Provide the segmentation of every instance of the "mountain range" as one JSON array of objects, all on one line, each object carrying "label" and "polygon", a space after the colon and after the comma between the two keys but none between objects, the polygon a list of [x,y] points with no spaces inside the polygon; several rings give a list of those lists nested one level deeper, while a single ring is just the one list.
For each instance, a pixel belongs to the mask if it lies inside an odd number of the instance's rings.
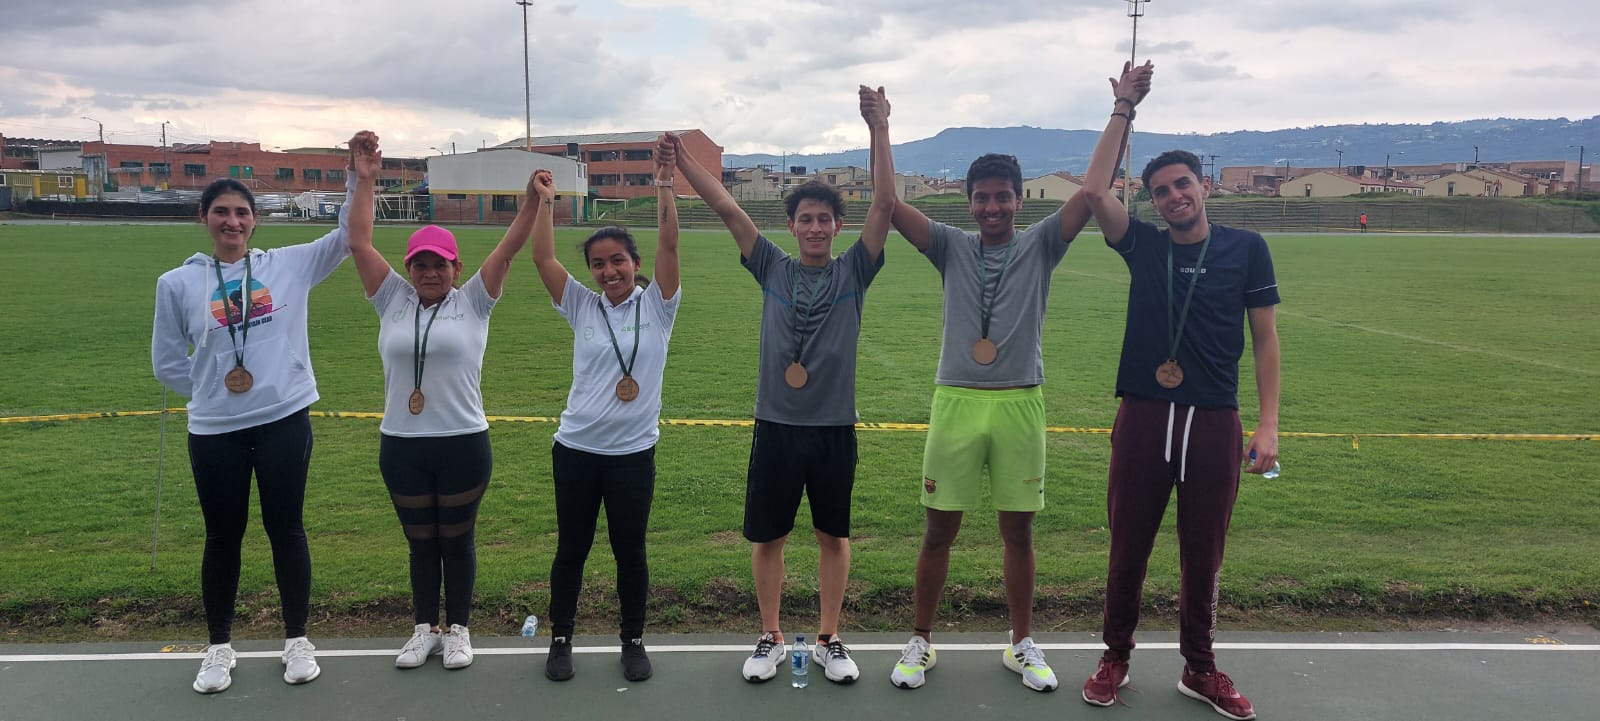
[{"label": "mountain range", "polygon": [[[1216,167],[1287,164],[1292,167],[1382,166],[1388,153],[1390,165],[1426,165],[1456,162],[1503,162],[1532,160],[1577,159],[1579,146],[1600,154],[1600,119],[1600,115],[1584,119],[1488,119],[1426,124],[1366,124],[1200,134],[1147,133],[1134,130],[1134,172],[1148,159],[1168,149],[1188,149]],[[961,178],[975,156],[988,152],[1008,153],[1017,156],[1026,178],[1059,171],[1083,174],[1100,131],[1052,129],[1022,126],[1001,128],[951,127],[932,137],[894,145],[896,170],[937,178]],[[825,167],[868,166],[866,149],[808,155],[724,154],[724,167],[804,166],[809,173]]]}]

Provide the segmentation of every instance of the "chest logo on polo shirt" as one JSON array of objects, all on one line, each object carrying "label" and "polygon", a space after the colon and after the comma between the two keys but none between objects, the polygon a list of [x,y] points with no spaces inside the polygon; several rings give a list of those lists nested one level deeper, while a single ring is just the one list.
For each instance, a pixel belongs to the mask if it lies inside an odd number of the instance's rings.
[{"label": "chest logo on polo shirt", "polygon": [[594,335],[594,330],[593,326],[585,326],[583,330],[583,338],[585,341],[589,341],[593,339]]},{"label": "chest logo on polo shirt", "polygon": [[252,278],[248,301],[241,289],[242,279],[226,282],[227,302],[225,306],[221,291],[213,290],[210,297],[209,311],[216,324],[213,330],[225,328],[229,325],[241,325],[248,321],[252,326],[272,320],[270,315],[283,307],[274,305],[270,291],[259,279]]}]

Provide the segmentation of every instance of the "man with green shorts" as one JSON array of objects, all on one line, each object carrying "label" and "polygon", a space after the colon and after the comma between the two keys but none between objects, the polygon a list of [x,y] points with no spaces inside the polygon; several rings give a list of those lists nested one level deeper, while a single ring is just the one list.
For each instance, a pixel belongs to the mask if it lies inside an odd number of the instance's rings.
[{"label": "man with green shorts", "polygon": [[1075,194],[1059,211],[1018,233],[1013,216],[1021,209],[1022,179],[1019,165],[1013,156],[990,154],[973,161],[966,178],[969,211],[979,226],[977,234],[932,221],[908,203],[895,205],[893,226],[940,271],[944,289],[942,344],[924,458],[921,502],[926,508],[925,534],[918,558],[914,590],[914,632],[890,678],[899,688],[920,688],[937,659],[930,640],[934,614],[945,585],[951,548],[966,510],[996,509],[1004,549],[1003,572],[1012,632],[1002,660],[1031,690],[1053,691],[1057,680],[1031,636],[1035,562],[1032,544],[1032,516],[1044,506],[1045,436],[1041,335],[1052,272],[1090,216],[1086,203]]}]

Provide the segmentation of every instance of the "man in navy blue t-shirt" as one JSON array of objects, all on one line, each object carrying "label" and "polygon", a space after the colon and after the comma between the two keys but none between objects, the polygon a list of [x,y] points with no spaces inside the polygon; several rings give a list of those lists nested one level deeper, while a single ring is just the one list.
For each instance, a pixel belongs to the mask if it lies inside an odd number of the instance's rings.
[{"label": "man in navy blue t-shirt", "polygon": [[[1148,560],[1169,499],[1176,487],[1180,552],[1180,651],[1187,661],[1177,689],[1232,719],[1254,719],[1253,706],[1216,667],[1212,649],[1221,563],[1243,463],[1251,473],[1262,473],[1276,464],[1279,384],[1279,348],[1274,321],[1278,292],[1267,244],[1258,233],[1209,223],[1204,205],[1210,190],[1196,155],[1183,151],[1165,152],[1147,164],[1141,177],[1167,230],[1132,217],[1109,189],[1138,102],[1148,93],[1153,66],[1125,65],[1122,77],[1111,81],[1116,98],[1111,118],[1094,154],[1082,190],[1109,246],[1129,265],[1130,282],[1124,338],[1115,390],[1121,401],[1113,431],[1107,502],[1111,540],[1103,633],[1108,649],[1082,690],[1085,702],[1110,706],[1126,681]],[[1248,319],[1260,406],[1260,423],[1245,447],[1238,411],[1238,368]]]}]

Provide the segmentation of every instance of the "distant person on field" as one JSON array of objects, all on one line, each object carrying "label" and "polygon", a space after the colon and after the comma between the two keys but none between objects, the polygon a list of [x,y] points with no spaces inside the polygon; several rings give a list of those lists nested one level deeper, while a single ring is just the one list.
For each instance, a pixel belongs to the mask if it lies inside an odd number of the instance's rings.
[{"label": "distant person on field", "polygon": [[743,533],[752,544],[752,569],[762,627],[754,651],[743,663],[742,676],[750,683],[771,680],[787,659],[780,615],[785,568],[784,551],[803,495],[809,499],[814,534],[818,544],[819,629],[810,655],[831,682],[852,683],[860,672],[838,632],[850,564],[851,501],[857,463],[856,356],[865,293],[883,266],[883,250],[896,197],[887,147],[889,106],[881,91],[860,87],[860,109],[870,131],[873,198],[859,239],[836,258],[832,246],[843,225],[845,205],[837,189],[812,181],[793,189],[785,200],[789,228],[796,240],[799,257],[792,257],[766,238],[715,177],[694,161],[674,137],[679,170],[728,227],[740,251],[740,260],[762,289],[755,423],[747,475]]},{"label": "distant person on field", "polygon": [[1366,233],[1368,228],[1368,214],[1363,210],[1359,215],[1358,220],[1362,233]]},{"label": "distant person on field", "polygon": [[[584,262],[599,292],[579,283],[556,257],[553,217],[542,212],[534,229],[532,256],[555,308],[573,330],[572,386],[551,449],[558,540],[550,572],[551,599],[548,617],[553,637],[545,665],[546,678],[562,682],[574,677],[572,642],[584,569],[595,537],[600,509],[604,506],[611,549],[615,559],[620,617],[621,664],[626,681],[641,682],[654,675],[643,641],[649,585],[646,538],[656,479],[655,455],[668,347],[680,303],[679,235],[673,189],[672,156],[656,153],[653,179],[660,214],[653,283],[639,277],[642,262],[633,234],[613,225],[594,231],[583,244]],[[549,173],[543,173],[532,188],[547,211],[553,207],[555,188]]]},{"label": "distant person on field", "polygon": [[[397,668],[419,668],[433,655],[441,655],[445,669],[463,669],[473,662],[469,623],[476,574],[475,527],[479,504],[490,480],[493,461],[480,385],[491,312],[499,301],[511,263],[526,242],[543,205],[535,201],[534,176],[509,229],[475,274],[458,288],[462,265],[456,239],[447,229],[431,224],[410,234],[401,276],[374,246],[371,212],[352,220],[349,243],[365,293],[379,317],[378,351],[382,362],[385,398],[377,462],[408,544],[414,632],[394,661]],[[374,137],[371,144],[355,147],[355,170],[365,188],[373,183],[383,162]],[[444,626],[439,618],[441,582],[445,609]]]},{"label": "distant person on field", "polygon": [[932,643],[935,614],[946,583],[952,547],[966,512],[995,510],[1004,550],[1002,564],[1010,633],[1001,660],[1030,689],[1046,693],[1058,687],[1057,679],[1032,635],[1035,565],[1032,529],[1035,514],[1044,507],[1046,457],[1042,333],[1052,274],[1090,215],[1084,199],[1074,195],[1058,211],[1018,232],[1014,218],[1023,206],[1022,172],[1015,156],[986,153],[968,168],[965,185],[976,233],[932,221],[910,203],[896,205],[893,226],[940,272],[943,290],[943,331],[922,469],[920,501],[925,508],[925,533],[915,564],[913,632],[891,674],[891,683],[907,690],[920,687],[938,659]]},{"label": "distant person on field", "polygon": [[[302,516],[313,437],[307,407],[319,398],[309,356],[307,301],[311,288],[329,276],[350,253],[347,241],[352,216],[373,214],[372,191],[357,192],[355,171],[346,180],[347,201],[341,209],[337,228],[314,242],[263,251],[249,247],[258,219],[253,193],[236,179],[216,179],[201,194],[199,219],[210,234],[211,252],[195,254],[158,279],[152,339],[152,362],[156,378],[174,392],[187,397],[189,456],[206,532],[200,577],[210,645],[191,688],[200,694],[227,690],[237,660],[230,637],[241,566],[241,544],[248,521],[252,474],[257,485],[262,522],[270,542],[285,631],[284,680],[291,684],[308,683],[320,674],[312,643],[306,638],[312,569]],[[365,142],[368,132],[351,138],[354,146]]]},{"label": "distant person on field", "polygon": [[[1121,78],[1111,80],[1115,103],[1104,134],[1097,145],[1082,189],[1108,244],[1128,264],[1130,278],[1124,338],[1116,385],[1121,402],[1113,428],[1107,502],[1111,538],[1103,633],[1107,649],[1082,690],[1086,703],[1112,706],[1127,678],[1148,561],[1170,497],[1176,492],[1181,581],[1179,599],[1180,652],[1186,661],[1177,689],[1231,719],[1254,719],[1253,706],[1215,665],[1213,649],[1220,568],[1243,463],[1251,474],[1272,469],[1278,456],[1279,349],[1274,315],[1279,296],[1268,246],[1259,234],[1209,223],[1205,203],[1210,190],[1197,157],[1185,151],[1164,152],[1146,165],[1141,177],[1167,230],[1132,217],[1108,189],[1136,107],[1149,91],[1153,66],[1125,64]],[[1242,354],[1246,320],[1251,333],[1260,421],[1245,448],[1238,409],[1238,362]]]}]

